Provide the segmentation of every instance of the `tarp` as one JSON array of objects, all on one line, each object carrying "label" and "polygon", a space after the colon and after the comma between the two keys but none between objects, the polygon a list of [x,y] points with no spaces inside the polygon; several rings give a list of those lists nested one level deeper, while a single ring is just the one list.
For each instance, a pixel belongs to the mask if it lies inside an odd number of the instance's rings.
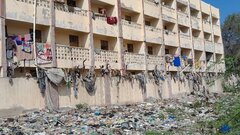
[{"label": "tarp", "polygon": [[65,75],[63,70],[61,69],[55,68],[51,68],[53,69],[49,69],[45,71],[45,72],[47,76],[51,82],[58,86],[62,81],[64,79]]}]

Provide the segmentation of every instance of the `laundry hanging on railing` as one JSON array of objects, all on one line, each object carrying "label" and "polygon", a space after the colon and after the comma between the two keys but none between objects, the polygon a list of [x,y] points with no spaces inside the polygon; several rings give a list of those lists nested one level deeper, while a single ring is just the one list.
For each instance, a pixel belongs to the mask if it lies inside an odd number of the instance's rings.
[{"label": "laundry hanging on railing", "polygon": [[107,17],[107,23],[111,25],[113,25],[117,24],[117,17]]},{"label": "laundry hanging on railing", "polygon": [[174,66],[179,67],[181,66],[181,63],[179,55],[174,55],[174,61],[173,59]]},{"label": "laundry hanging on railing", "polygon": [[52,56],[51,45],[50,45],[47,43],[38,43],[36,44],[37,50],[37,63],[40,64],[50,64],[52,61]]}]

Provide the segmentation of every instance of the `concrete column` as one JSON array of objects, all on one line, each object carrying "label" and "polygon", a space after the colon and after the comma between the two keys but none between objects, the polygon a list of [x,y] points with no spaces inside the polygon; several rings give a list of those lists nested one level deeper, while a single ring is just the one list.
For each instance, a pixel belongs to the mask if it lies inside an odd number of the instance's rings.
[{"label": "concrete column", "polygon": [[52,67],[57,67],[56,51],[56,47],[55,36],[55,18],[56,20],[55,15],[54,0],[50,0],[50,11],[51,15],[50,22],[50,28],[49,32],[50,38],[49,38],[51,46],[52,56]]},{"label": "concrete column", "polygon": [[203,53],[204,57],[205,61],[204,59],[205,63],[205,72],[207,72],[206,69],[207,69],[207,65],[206,54],[206,48],[205,44],[204,31],[203,25],[202,12],[201,13],[202,8],[201,4],[201,0],[199,0],[200,4],[200,18],[201,22],[200,20],[202,27],[201,36],[203,40],[204,49]]},{"label": "concrete column", "polygon": [[89,32],[88,39],[90,54],[90,61],[91,67],[95,67],[95,56],[94,58],[95,54],[93,40],[93,28],[92,17],[92,13],[91,0],[88,0],[88,4],[89,14],[88,13],[89,19]]},{"label": "concrete column", "polygon": [[118,49],[118,56],[119,70],[120,70],[122,75],[124,75],[126,71],[124,70],[126,70],[125,67],[124,56],[123,41],[122,23],[121,7],[121,0],[116,0],[116,4],[115,4],[117,9],[116,12],[117,10],[117,15],[118,21],[117,25],[118,27],[117,31],[118,31],[117,43]]},{"label": "concrete column", "polygon": [[178,49],[177,50],[179,55],[181,55],[181,51],[180,38],[179,28],[178,19],[178,15],[177,6],[177,2],[178,1],[174,0],[175,7],[176,19],[177,31],[176,35],[177,33],[177,36],[178,40],[177,38]]},{"label": "concrete column", "polygon": [[6,52],[6,37],[5,32],[6,34],[5,23],[6,12],[5,9],[6,11],[5,6],[5,0],[0,0],[0,53],[1,51],[0,59],[1,69],[0,76],[3,77],[7,77],[7,67]]},{"label": "concrete column", "polygon": [[147,61],[148,53],[147,49],[146,36],[145,25],[144,10],[144,0],[141,0],[142,10],[141,11],[141,15],[139,16],[142,16],[142,30],[143,44],[142,44],[144,48],[144,66],[145,68],[144,67],[145,71],[146,75],[147,75],[148,69],[148,65]]},{"label": "concrete column", "polygon": [[[212,9],[210,4],[210,17],[211,29],[212,43],[214,45],[214,49],[213,58],[214,63],[216,63],[216,57],[215,48],[214,35],[213,27],[212,18]],[[214,72],[216,72],[216,66],[218,65],[214,65]]]},{"label": "concrete column", "polygon": [[196,69],[195,66],[196,68],[195,63],[196,63],[195,58],[194,44],[192,32],[192,26],[191,17],[190,4],[190,0],[188,0],[188,14],[190,21],[190,35],[192,46],[192,52],[193,66],[193,72],[196,72]]},{"label": "concrete column", "polygon": [[164,69],[164,74],[166,74],[166,65],[165,50],[165,46],[164,31],[163,23],[162,12],[163,14],[162,7],[162,3],[161,5],[162,1],[160,1],[159,7],[161,8],[159,9],[160,11],[159,21],[161,22],[161,27],[162,31],[161,35],[162,33],[162,40],[161,51],[160,49],[161,53],[161,56],[163,56],[164,67],[163,71]]}]

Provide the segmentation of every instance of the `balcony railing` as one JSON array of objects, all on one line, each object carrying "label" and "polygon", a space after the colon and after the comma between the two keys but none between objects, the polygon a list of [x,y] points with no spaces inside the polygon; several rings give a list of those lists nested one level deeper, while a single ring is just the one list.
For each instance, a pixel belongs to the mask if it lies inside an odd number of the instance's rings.
[{"label": "balcony railing", "polygon": [[141,24],[140,24],[133,22],[125,20],[122,20],[122,24],[126,26],[133,27],[134,28],[141,29]]},{"label": "balcony railing", "polygon": [[95,60],[96,62],[100,62],[107,63],[105,62],[110,63],[117,63],[118,61],[118,52],[112,51],[108,51],[99,49],[95,49]]},{"label": "balcony railing", "polygon": [[145,3],[146,1],[146,3],[151,5],[156,6],[158,7],[160,3],[156,3],[156,1],[154,0],[144,0]]},{"label": "balcony railing", "polygon": [[71,46],[57,44],[56,47],[56,55],[57,59],[62,60],[69,60],[74,61],[72,60],[81,61],[85,60],[89,61],[89,49],[78,47],[69,47]]},{"label": "balcony railing", "polygon": [[200,18],[194,17],[196,16],[191,16],[192,27],[196,29],[200,29]]},{"label": "balcony railing", "polygon": [[188,5],[188,1],[186,0],[176,0],[179,2],[183,4]]},{"label": "balcony railing", "polygon": [[145,29],[149,31],[151,31],[159,33],[162,31],[160,30],[162,29],[151,26],[149,26],[145,25]]},{"label": "balcony railing", "polygon": [[144,64],[144,54],[137,54],[131,53],[127,53],[124,55],[124,59],[127,64],[140,64],[140,65]]},{"label": "balcony railing", "polygon": [[163,17],[162,15],[163,19],[164,19],[168,21],[174,22],[176,20],[175,17],[175,9],[170,7],[171,6],[164,5],[162,6],[163,12]]},{"label": "balcony railing", "polygon": [[[48,0],[37,0],[37,6],[45,7],[50,8],[50,1]],[[17,1],[26,3],[30,4],[34,4],[34,1],[36,0],[15,0]]]},{"label": "balcony railing", "polygon": [[78,7],[72,7],[65,4],[59,3],[55,3],[55,9],[58,10],[65,12],[67,12],[77,14],[83,16],[87,16],[88,11],[86,10],[84,10]]},{"label": "balcony railing", "polygon": [[164,57],[160,56],[152,55],[148,55],[147,58],[147,63],[150,64],[155,65],[159,65],[163,64]]}]

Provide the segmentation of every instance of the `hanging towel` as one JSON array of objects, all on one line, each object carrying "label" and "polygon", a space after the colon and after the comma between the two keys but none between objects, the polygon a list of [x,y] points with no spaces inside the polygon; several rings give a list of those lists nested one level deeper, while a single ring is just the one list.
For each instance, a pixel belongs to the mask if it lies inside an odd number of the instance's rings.
[{"label": "hanging towel", "polygon": [[182,66],[181,65],[180,57],[179,56],[175,57],[174,55],[174,59],[173,63],[174,61],[174,66],[178,67]]},{"label": "hanging towel", "polygon": [[24,37],[25,41],[30,41],[31,39],[31,35],[29,34],[25,34]]}]

